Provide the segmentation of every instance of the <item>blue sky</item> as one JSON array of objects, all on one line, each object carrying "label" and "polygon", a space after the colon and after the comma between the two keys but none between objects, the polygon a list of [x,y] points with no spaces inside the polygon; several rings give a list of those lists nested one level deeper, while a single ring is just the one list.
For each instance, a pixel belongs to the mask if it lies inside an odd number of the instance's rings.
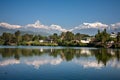
[{"label": "blue sky", "polygon": [[6,22],[12,24],[16,24],[25,25],[29,23],[33,23],[37,20],[40,20],[42,24],[49,25],[53,24],[57,24],[63,27],[64,28],[69,29],[73,27],[77,26],[85,22],[101,22],[107,24],[111,24],[115,23],[120,22],[120,0],[0,0],[0,22]]}]

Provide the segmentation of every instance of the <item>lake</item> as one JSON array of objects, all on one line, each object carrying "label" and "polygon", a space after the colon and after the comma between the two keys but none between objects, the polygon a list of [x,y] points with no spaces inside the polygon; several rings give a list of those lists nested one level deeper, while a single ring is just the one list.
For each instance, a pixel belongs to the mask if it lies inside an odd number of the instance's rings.
[{"label": "lake", "polygon": [[120,80],[120,49],[108,49],[97,48],[73,47],[54,47],[36,46],[0,46],[0,80]]}]

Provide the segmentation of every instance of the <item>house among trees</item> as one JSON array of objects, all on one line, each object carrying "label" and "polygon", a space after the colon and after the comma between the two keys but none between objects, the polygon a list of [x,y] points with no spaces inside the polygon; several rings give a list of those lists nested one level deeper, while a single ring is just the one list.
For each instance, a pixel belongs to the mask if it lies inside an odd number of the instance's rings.
[{"label": "house among trees", "polygon": [[53,43],[53,40],[51,39],[48,39],[44,40],[39,40],[40,43],[46,42],[47,43]]},{"label": "house among trees", "polygon": [[97,47],[112,48],[110,47],[115,48],[120,48],[120,32],[116,33],[110,33],[112,34],[107,33],[106,29],[105,29],[102,31],[98,30],[98,32],[95,36],[91,36],[83,34],[78,33],[74,34],[74,33],[67,31],[69,32],[63,32],[59,35],[56,33],[52,34],[54,35],[47,36],[35,35],[29,34],[25,34],[21,35],[21,32],[19,30],[14,33],[15,34],[9,33],[4,32],[0,37],[0,45],[26,45],[41,46],[80,46],[84,47],[82,46],[88,47],[86,46],[91,47]]},{"label": "house among trees", "polygon": [[116,38],[117,36],[118,35],[114,32],[113,31],[110,35],[111,38]]},{"label": "house among trees", "polygon": [[81,42],[82,43],[90,43],[91,39],[91,37],[86,37],[82,39]]},{"label": "house among trees", "polygon": [[40,43],[43,43],[45,41],[43,40],[39,40]]}]

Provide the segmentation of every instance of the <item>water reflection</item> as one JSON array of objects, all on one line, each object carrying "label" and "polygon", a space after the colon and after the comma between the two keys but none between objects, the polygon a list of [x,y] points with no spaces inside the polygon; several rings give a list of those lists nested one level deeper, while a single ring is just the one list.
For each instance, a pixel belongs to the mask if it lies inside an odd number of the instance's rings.
[{"label": "water reflection", "polygon": [[91,51],[88,49],[84,48],[80,50],[82,51],[80,53],[82,54],[91,55]]},{"label": "water reflection", "polygon": [[46,64],[57,65],[61,63],[62,61],[62,59],[60,58],[52,59],[54,58],[45,58],[41,59],[39,58],[37,59],[32,61],[28,60],[25,61],[25,64],[30,65],[31,67],[31,65],[35,67],[33,68],[39,69],[39,67]]},{"label": "water reflection", "polygon": [[100,69],[106,66],[118,68],[120,68],[120,50],[118,49],[95,49],[83,48],[77,49],[69,48],[65,48],[53,49],[55,48],[45,49],[42,48],[38,49],[29,49],[13,48],[1,48],[0,51],[0,66],[7,66],[11,65],[24,64],[29,66],[33,66],[34,68],[39,69],[40,67],[40,66],[48,64],[53,65],[58,65],[64,62],[68,63],[66,62],[74,63],[83,67],[84,68],[93,68]]},{"label": "water reflection", "polygon": [[104,66],[103,63],[102,63],[97,64],[99,63],[95,60],[75,60],[75,63],[82,65],[84,68],[93,68],[100,69]]},{"label": "water reflection", "polygon": [[19,64],[21,62],[19,60],[13,59],[8,59],[6,60],[0,61],[0,66],[6,66],[15,64]]}]

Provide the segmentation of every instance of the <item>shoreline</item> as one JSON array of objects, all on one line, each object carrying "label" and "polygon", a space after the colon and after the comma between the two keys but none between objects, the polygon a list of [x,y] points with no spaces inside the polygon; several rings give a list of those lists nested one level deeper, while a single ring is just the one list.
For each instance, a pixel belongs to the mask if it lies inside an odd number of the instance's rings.
[{"label": "shoreline", "polygon": [[49,48],[53,48],[51,47],[58,48],[86,48],[99,49],[120,49],[120,48],[109,48],[101,47],[87,46],[58,46],[60,45],[55,46],[45,45],[46,46],[40,45],[0,45],[0,48],[23,48],[21,47],[25,48],[30,47],[35,47],[40,48],[38,47],[43,48],[48,47]]}]

